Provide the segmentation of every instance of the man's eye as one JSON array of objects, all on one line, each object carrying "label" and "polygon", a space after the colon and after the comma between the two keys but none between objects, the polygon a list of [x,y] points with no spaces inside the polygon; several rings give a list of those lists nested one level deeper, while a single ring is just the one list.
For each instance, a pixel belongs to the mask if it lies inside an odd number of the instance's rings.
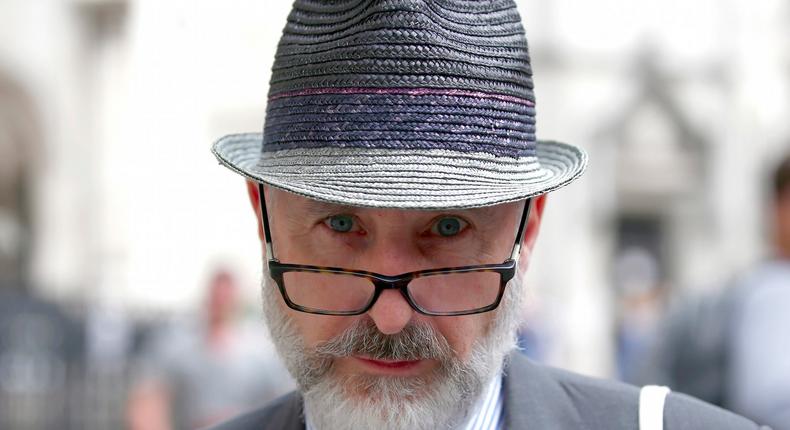
[{"label": "man's eye", "polygon": [[354,227],[354,218],[350,215],[335,215],[329,217],[324,221],[325,225],[334,231],[344,233],[352,231]]},{"label": "man's eye", "polygon": [[441,236],[445,237],[449,237],[457,235],[459,233],[466,227],[467,223],[461,219],[454,217],[445,217],[439,219],[433,224],[432,228],[432,232]]}]

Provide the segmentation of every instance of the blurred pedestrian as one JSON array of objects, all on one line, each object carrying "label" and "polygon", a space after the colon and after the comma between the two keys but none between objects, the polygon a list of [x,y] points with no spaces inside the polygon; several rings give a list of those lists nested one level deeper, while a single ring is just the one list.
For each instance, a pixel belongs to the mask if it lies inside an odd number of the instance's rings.
[{"label": "blurred pedestrian", "polygon": [[759,265],[739,279],[740,299],[736,312],[730,315],[737,320],[733,333],[727,398],[731,401],[732,409],[772,426],[777,430],[790,430],[790,176],[790,153],[777,167],[773,176],[771,210],[770,214],[772,235],[775,252],[773,257]]},{"label": "blurred pedestrian", "polygon": [[25,283],[12,283],[0,281],[0,430],[51,429],[71,429],[77,420],[71,406],[72,383],[81,377],[83,363],[83,334],[78,325],[59,306],[37,297]]},{"label": "blurred pedestrian", "polygon": [[641,370],[638,382],[664,384],[722,407],[733,410],[760,422],[770,425],[776,430],[790,430],[790,337],[787,332],[790,322],[790,155],[781,161],[772,176],[770,214],[770,227],[773,250],[772,257],[759,263],[749,271],[736,275],[721,290],[695,297],[686,297],[675,302],[666,316],[656,344]]},{"label": "blurred pedestrian", "polygon": [[154,335],[139,365],[137,380],[130,394],[128,417],[130,430],[194,429],[207,426],[263,403],[290,389],[293,385],[271,349],[267,349],[268,341],[257,326],[244,325],[239,319],[238,293],[235,279],[229,272],[222,270],[213,275],[206,294],[204,311],[199,320],[175,324]]},{"label": "blurred pedestrian", "polygon": [[629,383],[639,383],[639,374],[644,358],[655,341],[663,307],[663,298],[665,289],[661,280],[657,259],[651,252],[641,246],[631,246],[621,251],[615,261],[615,280],[618,292],[619,310],[616,322],[616,351],[618,378]]}]

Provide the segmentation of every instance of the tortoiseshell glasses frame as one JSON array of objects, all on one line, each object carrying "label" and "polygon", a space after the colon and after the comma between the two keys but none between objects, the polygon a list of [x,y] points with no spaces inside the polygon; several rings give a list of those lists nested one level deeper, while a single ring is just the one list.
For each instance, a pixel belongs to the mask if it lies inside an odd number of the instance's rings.
[{"label": "tortoiseshell glasses frame", "polygon": [[[258,183],[261,221],[264,230],[266,251],[269,257],[268,266],[270,275],[276,283],[287,306],[292,309],[307,313],[325,315],[348,316],[364,314],[372,308],[383,291],[389,289],[399,290],[401,294],[413,309],[419,313],[431,316],[455,316],[475,314],[491,311],[499,306],[507,284],[515,275],[524,232],[528,220],[531,207],[531,199],[526,200],[510,257],[500,264],[489,264],[453,267],[423,270],[394,275],[386,275],[365,271],[340,268],[282,263],[274,257],[263,185]],[[499,289],[494,300],[487,304],[469,309],[460,309],[452,311],[431,311],[418,303],[408,289],[409,284],[416,279],[439,275],[460,274],[464,273],[495,273],[499,275]],[[290,272],[321,274],[343,275],[367,279],[375,288],[365,304],[351,310],[327,310],[301,305],[293,301],[287,291],[285,284],[285,274]]]}]

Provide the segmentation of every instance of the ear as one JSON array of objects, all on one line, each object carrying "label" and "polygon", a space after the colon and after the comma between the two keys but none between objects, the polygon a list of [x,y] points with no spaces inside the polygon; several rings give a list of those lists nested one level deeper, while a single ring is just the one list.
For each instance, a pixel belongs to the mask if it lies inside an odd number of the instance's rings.
[{"label": "ear", "polygon": [[542,219],[547,200],[547,196],[545,194],[532,199],[531,204],[532,205],[524,234],[523,245],[521,249],[520,260],[524,262],[522,267],[526,268],[536,242]]},{"label": "ear", "polygon": [[258,228],[258,234],[262,244],[265,240],[263,230],[263,226],[261,220],[261,214],[260,199],[258,183],[248,180],[246,182],[249,199],[253,209],[255,216],[256,221]]}]

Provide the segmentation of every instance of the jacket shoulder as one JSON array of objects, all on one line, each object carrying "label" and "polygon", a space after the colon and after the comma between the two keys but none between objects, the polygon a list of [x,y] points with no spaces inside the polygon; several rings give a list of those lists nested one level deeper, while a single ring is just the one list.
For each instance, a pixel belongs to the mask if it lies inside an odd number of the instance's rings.
[{"label": "jacket shoulder", "polygon": [[669,430],[693,428],[706,428],[728,430],[771,430],[767,427],[758,425],[748,419],[695,398],[681,393],[672,393],[666,398],[664,414],[665,429]]},{"label": "jacket shoulder", "polygon": [[[610,426],[614,424],[629,428],[628,423],[638,422],[639,398],[639,388],[627,384],[584,376],[556,369],[552,369],[557,381],[574,405],[574,409],[588,422]],[[664,430],[699,429],[738,430],[768,430],[743,417],[685,394],[672,392],[666,398],[664,412]],[[599,428],[595,424],[589,428]],[[611,423],[614,418],[617,423]]]},{"label": "jacket shoulder", "polygon": [[594,429],[602,428],[615,429],[633,429],[638,427],[639,389],[634,386],[616,381],[596,378],[554,368],[547,368],[548,372],[556,382],[577,419],[585,428]]},{"label": "jacket shoulder", "polygon": [[[511,428],[593,429],[630,430],[639,429],[639,404],[640,388],[620,382],[596,378],[532,363],[522,357],[512,357],[506,379],[506,416]],[[671,393],[666,399],[664,411],[664,430],[702,429],[743,430],[769,430],[765,427],[760,427],[747,419],[683,394]]]},{"label": "jacket shoulder", "polygon": [[[574,405],[575,409],[593,429],[601,425],[629,428],[638,422],[639,400],[639,388],[628,384],[584,376],[556,369],[551,369],[563,390]],[[738,430],[771,430],[766,427],[761,427],[748,419],[685,394],[672,392],[666,398],[664,412],[664,430],[699,429]]]},{"label": "jacket shoulder", "polygon": [[585,376],[571,372],[534,363],[519,353],[510,354],[505,371],[504,392],[506,428],[518,429],[527,428],[548,428],[560,430],[581,429],[632,430],[638,428],[638,410],[639,390],[635,387],[622,383]]},{"label": "jacket shoulder", "polygon": [[300,395],[296,392],[292,392],[277,399],[258,409],[250,411],[213,427],[207,430],[304,430],[304,424],[302,410],[302,400]]}]

